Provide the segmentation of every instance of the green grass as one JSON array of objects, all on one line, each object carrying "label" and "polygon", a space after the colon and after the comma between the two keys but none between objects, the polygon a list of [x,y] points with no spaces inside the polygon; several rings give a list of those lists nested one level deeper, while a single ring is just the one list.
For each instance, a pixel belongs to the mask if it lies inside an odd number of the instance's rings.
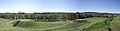
[{"label": "green grass", "polygon": [[29,21],[27,22],[21,22],[21,24],[19,24],[19,28],[20,27],[28,29],[49,29],[49,28],[61,26],[65,24],[65,22],[37,22]]},{"label": "green grass", "polygon": [[[97,26],[97,25],[99,26],[98,28],[95,29],[91,31],[108,31],[108,28],[112,28],[112,31],[119,31],[120,28],[120,25],[117,24],[120,24],[119,20],[120,21],[119,17],[120,18],[120,16],[117,16],[117,17],[112,18],[112,21],[109,21],[107,20],[108,22],[107,22],[108,24],[104,24],[104,23],[98,24],[96,25]],[[109,27],[108,25],[110,25]],[[101,27],[99,28],[99,27]],[[110,24],[109,24],[110,23]],[[103,25],[102,24],[103,24]],[[119,28],[118,28],[119,27]]]},{"label": "green grass", "polygon": [[14,21],[9,21],[8,23],[7,21],[5,27],[1,28],[0,27],[0,31],[24,31],[22,30],[27,31],[34,31],[39,30],[40,31],[40,30],[53,29],[58,28],[66,24],[71,23],[71,21],[58,22],[40,22],[28,21],[20,21],[22,22],[18,25],[20,26],[13,27],[12,24],[13,26],[12,22]]},{"label": "green grass", "polygon": [[[107,18],[86,18],[87,21],[88,19],[88,23],[72,23],[62,27],[57,29],[53,29],[56,31],[79,31],[83,28],[96,22],[100,22],[105,20]],[[52,29],[52,31],[53,31],[53,30]]]},{"label": "green grass", "polygon": [[19,19],[23,21],[19,24],[20,25],[16,27],[12,27],[13,24],[11,23],[15,21],[9,21],[5,23],[3,24],[5,24],[4,27],[0,28],[0,31],[79,31],[83,28],[85,28],[85,27],[94,23],[103,21],[107,18],[98,18],[94,17],[96,18],[87,18],[85,19],[89,22],[76,23],[75,23],[71,21],[56,22],[34,22],[33,20],[27,19]]},{"label": "green grass", "polygon": [[[82,31],[82,29],[83,29],[92,25],[98,22],[101,22],[105,20],[107,18],[87,18],[87,19],[89,23],[88,23],[83,26],[71,29],[68,30],[71,31],[75,31],[73,30],[80,31],[81,30]],[[92,26],[91,28],[93,28]],[[89,29],[89,31],[90,31],[90,30]]]}]

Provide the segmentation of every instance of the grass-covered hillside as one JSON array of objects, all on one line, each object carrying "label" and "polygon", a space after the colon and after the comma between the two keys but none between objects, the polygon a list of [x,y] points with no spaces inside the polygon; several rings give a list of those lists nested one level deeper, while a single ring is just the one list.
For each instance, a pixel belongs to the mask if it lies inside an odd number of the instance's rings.
[{"label": "grass-covered hillside", "polygon": [[[19,23],[18,26],[14,27],[12,26],[14,22],[15,21],[10,21],[6,19],[3,19],[7,21],[1,22],[1,23],[5,24],[3,25],[0,24],[0,26],[4,26],[0,28],[0,31],[77,31],[81,30],[81,29],[86,27],[97,22],[101,22],[105,20],[107,18],[87,18],[85,19],[89,22],[78,22],[68,21],[54,22],[35,22],[31,20],[32,21],[22,21],[25,20],[30,20],[28,19],[20,19],[21,23],[20,21],[20,25]],[[3,20],[2,18],[1,20]]]},{"label": "grass-covered hillside", "polygon": [[119,31],[120,27],[119,25],[120,23],[120,15],[119,14],[107,13],[97,13],[87,12],[81,13],[77,12],[75,13],[0,13],[0,31]]}]

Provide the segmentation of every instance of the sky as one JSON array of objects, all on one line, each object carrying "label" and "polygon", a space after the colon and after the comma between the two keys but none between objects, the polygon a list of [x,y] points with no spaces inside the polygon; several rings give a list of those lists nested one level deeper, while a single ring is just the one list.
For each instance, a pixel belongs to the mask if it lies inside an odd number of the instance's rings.
[{"label": "sky", "polygon": [[30,13],[35,12],[105,12],[116,13],[120,13],[120,0],[0,0],[0,12],[4,13],[7,12],[13,12],[11,13],[22,12]]}]

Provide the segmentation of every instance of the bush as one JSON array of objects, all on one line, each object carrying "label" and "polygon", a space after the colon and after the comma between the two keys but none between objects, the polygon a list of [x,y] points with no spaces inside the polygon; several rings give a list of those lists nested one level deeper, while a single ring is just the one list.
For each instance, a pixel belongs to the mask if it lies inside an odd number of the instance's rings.
[{"label": "bush", "polygon": [[13,27],[17,26],[20,22],[21,21],[17,21],[13,22]]}]

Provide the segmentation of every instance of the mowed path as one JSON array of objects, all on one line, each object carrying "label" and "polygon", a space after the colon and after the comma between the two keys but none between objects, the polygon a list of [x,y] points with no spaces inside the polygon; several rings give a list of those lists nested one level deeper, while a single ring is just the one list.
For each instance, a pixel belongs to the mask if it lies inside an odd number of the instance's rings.
[{"label": "mowed path", "polygon": [[120,16],[117,16],[114,20],[112,24],[112,31],[120,31]]}]

